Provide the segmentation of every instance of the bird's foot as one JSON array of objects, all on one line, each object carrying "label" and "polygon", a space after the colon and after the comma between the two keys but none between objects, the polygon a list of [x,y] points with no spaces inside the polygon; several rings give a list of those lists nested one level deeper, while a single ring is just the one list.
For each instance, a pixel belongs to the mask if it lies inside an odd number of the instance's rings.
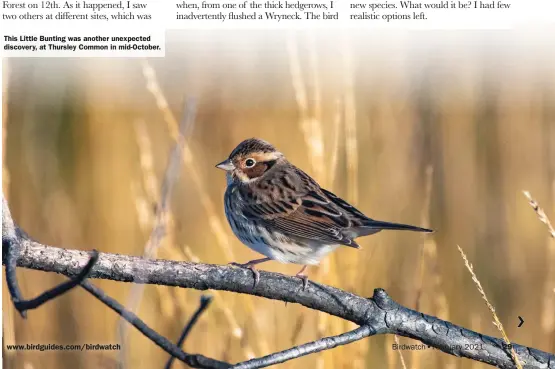
[{"label": "bird's foot", "polygon": [[308,276],[304,274],[304,270],[305,271],[307,267],[306,265],[294,276],[301,279],[303,283],[303,291],[306,290],[306,289],[308,285]]},{"label": "bird's foot", "polygon": [[255,289],[258,284],[260,280],[260,275],[259,271],[255,268],[255,265],[262,262],[270,260],[269,258],[263,258],[265,259],[260,259],[252,260],[248,262],[243,264],[235,262],[230,262],[229,265],[230,265],[251,270],[253,274],[254,278],[253,290],[254,289]]}]

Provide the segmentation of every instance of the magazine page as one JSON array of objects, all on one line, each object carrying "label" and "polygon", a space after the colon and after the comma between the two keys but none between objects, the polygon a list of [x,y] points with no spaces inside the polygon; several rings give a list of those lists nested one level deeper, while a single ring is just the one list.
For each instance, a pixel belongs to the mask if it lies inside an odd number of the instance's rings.
[{"label": "magazine page", "polygon": [[296,368],[334,369],[555,368],[555,1],[543,0],[1,0],[0,45],[2,100],[2,366],[9,369]]}]

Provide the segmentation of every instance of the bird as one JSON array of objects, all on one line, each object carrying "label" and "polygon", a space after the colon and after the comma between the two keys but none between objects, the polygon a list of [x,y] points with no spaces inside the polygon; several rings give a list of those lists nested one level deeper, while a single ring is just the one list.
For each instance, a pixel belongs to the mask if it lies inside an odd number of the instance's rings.
[{"label": "bird", "polygon": [[243,244],[266,257],[242,263],[230,262],[233,266],[251,269],[254,276],[254,289],[258,284],[261,276],[255,265],[272,260],[303,265],[301,269],[295,276],[303,281],[303,290],[308,286],[308,277],[305,273],[307,266],[318,264],[322,258],[340,246],[359,248],[356,238],[373,234],[385,230],[404,230],[422,232],[433,232],[433,230],[411,225],[375,220],[370,218],[343,199],[322,187],[309,175],[286,159],[285,155],[268,142],[258,138],[250,138],[239,143],[226,159],[215,166],[226,172],[226,188],[224,196],[224,207],[227,220],[235,235]]}]

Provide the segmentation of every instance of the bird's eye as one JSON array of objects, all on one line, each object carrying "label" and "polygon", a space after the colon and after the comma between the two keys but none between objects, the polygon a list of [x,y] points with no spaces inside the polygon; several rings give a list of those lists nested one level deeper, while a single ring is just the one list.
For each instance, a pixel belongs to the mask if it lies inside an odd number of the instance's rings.
[{"label": "bird's eye", "polygon": [[252,168],[256,163],[255,159],[249,158],[245,161],[245,166],[248,168]]}]

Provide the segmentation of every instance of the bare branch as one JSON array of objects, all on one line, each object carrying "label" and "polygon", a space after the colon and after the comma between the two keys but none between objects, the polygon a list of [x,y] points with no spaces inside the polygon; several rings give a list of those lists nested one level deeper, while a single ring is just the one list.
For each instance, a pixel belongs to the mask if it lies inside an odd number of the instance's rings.
[{"label": "bare branch", "polygon": [[124,319],[136,328],[143,334],[166,352],[184,362],[188,365],[194,368],[220,369],[229,368],[230,364],[220,361],[208,358],[202,355],[190,354],[185,353],[181,349],[166,338],[162,336],[149,327],[135,314],[129,310],[125,309],[123,305],[118,302],[114,299],[106,295],[101,289],[96,287],[87,280],[81,283],[82,287],[110,308],[119,314]]},{"label": "bare branch", "polygon": [[[106,253],[100,253],[98,260],[91,270],[89,277],[119,281],[172,286],[202,290],[213,289],[248,294],[291,303],[295,303],[348,320],[368,329],[374,334],[394,334],[415,339],[429,346],[458,357],[464,357],[506,369],[515,367],[512,358],[507,352],[506,343],[501,339],[487,336],[402,306],[391,299],[383,289],[376,289],[372,298],[364,298],[336,288],[312,282],[304,289],[297,278],[261,271],[261,281],[253,291],[253,277],[251,271],[231,267],[188,262],[149,259],[138,257]],[[17,256],[17,266],[65,275],[71,278],[77,276],[89,259],[88,253],[84,251],[65,249],[44,245],[21,236],[22,232],[14,230],[10,217],[4,202],[3,223],[3,263],[7,263],[7,255],[15,243],[21,248]],[[169,353],[196,367],[219,368],[229,367],[229,364],[197,355],[183,356],[182,350],[163,337],[154,339],[156,333],[145,326],[135,314],[130,314],[119,304],[114,299],[109,306],[126,318],[137,328]],[[513,343],[512,347],[525,368],[555,369],[555,355]],[[248,366],[253,368],[271,364],[269,357],[277,363],[280,358],[288,360],[302,355],[302,351],[296,348],[262,358],[259,366]],[[85,280],[81,285],[105,303],[107,297],[90,289],[91,283]],[[319,340],[315,343],[299,346],[304,349],[315,350],[323,342]],[[329,339],[338,343],[351,337],[352,332]],[[15,236],[15,242],[4,239],[5,234]],[[356,334],[367,332],[362,327]]]},{"label": "bare branch", "polygon": [[[18,287],[15,272],[17,257],[22,249],[21,244],[24,240],[30,241],[27,235],[14,224],[7,203],[2,195],[3,200],[2,217],[2,242],[3,262],[6,266],[7,281],[12,299],[17,309],[25,319],[27,310],[36,308],[79,285],[120,315],[126,321],[130,323],[148,338],[172,356],[179,359],[194,368],[215,369],[230,368],[230,364],[199,355],[186,354],[177,346],[150,328],[132,312],[126,309],[114,299],[106,295],[102,289],[96,287],[86,280],[93,267],[98,260],[99,254],[96,250],[92,251],[89,259],[84,267],[69,281],[63,283],[31,300],[24,300]],[[208,306],[209,299],[204,298],[201,302],[201,311],[196,313],[188,324],[188,332],[202,311]],[[13,267],[12,274],[8,274],[9,268]]]},{"label": "bare branch", "polygon": [[[502,368],[513,368],[514,364],[511,357],[505,352],[503,340],[478,333],[439,319],[407,308],[398,304],[390,298],[384,290],[376,289],[373,298],[364,298],[336,288],[312,282],[304,291],[299,279],[275,273],[260,271],[261,279],[256,289],[252,289],[252,274],[247,270],[225,266],[165,260],[156,260],[115,254],[101,253],[98,261],[91,272],[90,277],[126,282],[133,282],[137,273],[141,271],[143,283],[192,288],[200,290],[212,289],[229,291],[259,296],[271,299],[301,304],[312,309],[328,313],[361,325],[367,325],[375,330],[377,334],[395,334],[416,339],[428,345],[450,354],[484,362]],[[17,266],[38,270],[63,274],[71,277],[79,273],[83,264],[87,262],[87,253],[83,251],[64,249],[44,245],[28,240],[22,240],[23,251],[17,261]],[[515,344],[514,348],[524,366],[530,368],[555,368],[555,355]]]},{"label": "bare branch", "polygon": [[15,307],[21,313],[27,310],[34,309],[72,289],[78,285],[87,278],[94,265],[98,259],[98,253],[96,250],[92,250],[90,258],[88,262],[80,273],[75,277],[45,292],[33,299],[14,302]]},{"label": "bare branch", "polygon": [[7,202],[2,193],[2,199],[3,211],[2,215],[3,245],[7,250],[6,261],[6,278],[9,291],[16,309],[24,319],[27,317],[26,311],[37,308],[49,301],[67,292],[77,286],[87,278],[93,266],[98,259],[98,252],[92,249],[90,259],[81,272],[74,278],[68,281],[62,283],[32,299],[28,300],[24,299],[17,283],[16,266],[17,257],[21,249],[20,244],[21,240],[29,237],[17,227],[13,222]]},{"label": "bare branch", "polygon": [[[16,271],[17,261],[21,251],[20,238],[17,233],[19,228],[15,226],[6,199],[2,193],[2,249],[7,251],[6,256],[3,255],[3,263],[5,266],[7,286],[14,304],[18,304],[19,302],[24,300],[17,281]],[[26,319],[26,312],[24,309],[23,311],[19,311],[22,317]]]},{"label": "bare branch", "polygon": [[251,369],[262,368],[280,363],[325,350],[331,349],[341,345],[343,345],[354,342],[375,334],[372,328],[365,326],[361,326],[355,330],[335,336],[327,337],[305,344],[259,358],[236,364],[231,368],[236,369]]},{"label": "bare branch", "polygon": [[[183,344],[188,335],[198,320],[200,316],[206,310],[210,304],[212,300],[212,296],[208,295],[201,295],[200,302],[199,306],[191,318],[186,325],[178,340],[177,345],[178,347],[182,347]],[[165,369],[170,369],[176,356],[172,356],[168,360],[165,366]]]}]

